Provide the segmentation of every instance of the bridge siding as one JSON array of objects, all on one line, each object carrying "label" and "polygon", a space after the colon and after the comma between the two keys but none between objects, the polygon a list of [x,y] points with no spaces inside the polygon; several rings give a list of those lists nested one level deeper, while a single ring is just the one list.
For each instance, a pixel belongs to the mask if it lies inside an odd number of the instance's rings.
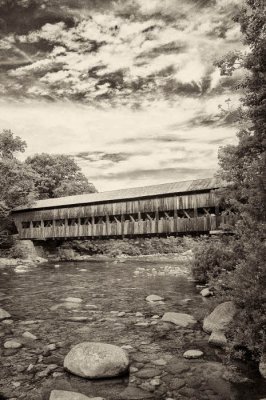
[{"label": "bridge siding", "polygon": [[146,234],[157,234],[178,233],[207,232],[218,229],[220,224],[228,222],[226,217],[222,216],[205,216],[207,217],[202,217],[187,219],[180,219],[176,221],[176,229],[174,220],[159,220],[156,229],[156,221],[141,221],[135,222],[125,221],[123,228],[121,223],[112,223],[108,226],[104,224],[87,225],[79,226],[54,227],[50,228],[45,227],[24,229],[20,229],[20,239],[35,239],[58,238],[64,238],[104,236],[128,236]]},{"label": "bridge siding", "polygon": [[[150,234],[160,234],[200,232],[207,232],[218,229],[219,225],[226,222],[224,217],[218,214],[218,203],[214,192],[210,190],[204,192],[170,195],[144,199],[109,202],[101,204],[96,204],[53,208],[51,209],[35,209],[27,211],[15,212],[13,216],[21,239],[72,238],[77,237],[126,236]],[[210,215],[198,216],[198,209],[211,208],[216,210],[215,215]],[[183,210],[189,214],[191,218],[179,218],[178,215]],[[81,224],[81,219],[86,217],[91,218],[90,224],[86,225]],[[68,219],[77,219],[77,224],[72,226],[68,226]],[[30,228],[22,228],[22,222],[31,221]],[[52,227],[44,226],[44,220],[52,220]],[[41,221],[41,227],[33,227],[32,221]],[[64,220],[65,226],[57,226],[57,220]],[[95,218],[99,218],[103,217],[103,223],[96,223]],[[146,220],[141,219],[141,214],[146,214]],[[163,218],[158,214],[167,212]],[[172,217],[169,220],[167,213],[171,213]],[[117,219],[116,221],[110,221],[110,217]],[[152,212],[152,218],[148,214]]]}]

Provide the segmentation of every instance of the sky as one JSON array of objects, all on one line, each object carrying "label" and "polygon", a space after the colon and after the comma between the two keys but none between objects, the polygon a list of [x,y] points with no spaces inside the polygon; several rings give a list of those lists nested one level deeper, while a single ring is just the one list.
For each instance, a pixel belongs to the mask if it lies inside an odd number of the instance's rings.
[{"label": "sky", "polygon": [[239,96],[236,87],[240,72],[231,76],[220,76],[219,70],[214,64],[215,60],[223,58],[228,52],[243,48],[241,33],[233,18],[241,4],[240,0],[14,0],[0,0],[0,129],[10,129],[28,143],[24,157],[43,152],[68,154],[75,158],[83,172],[99,191],[209,177],[217,171],[218,163],[217,153],[220,146],[235,143],[237,128],[234,110],[239,105]]}]

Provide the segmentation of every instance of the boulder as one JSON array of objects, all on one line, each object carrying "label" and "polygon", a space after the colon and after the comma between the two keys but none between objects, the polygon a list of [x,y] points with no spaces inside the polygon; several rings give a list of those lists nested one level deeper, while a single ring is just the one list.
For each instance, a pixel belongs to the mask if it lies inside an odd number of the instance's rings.
[{"label": "boulder", "polygon": [[199,358],[203,356],[203,352],[199,350],[187,350],[183,355],[184,358],[190,359],[194,359]]},{"label": "boulder", "polygon": [[6,319],[11,318],[11,315],[6,311],[2,308],[0,308],[0,321]]},{"label": "boulder", "polygon": [[209,315],[204,319],[203,326],[203,330],[208,333],[212,333],[214,331],[226,331],[229,325],[232,321],[237,311],[235,304],[231,301],[227,301],[227,302],[222,303],[215,308],[210,315]]},{"label": "boulder", "polygon": [[220,331],[212,331],[211,336],[209,338],[208,343],[215,346],[222,347],[226,345],[227,344],[227,340],[225,335],[224,332]]},{"label": "boulder", "polygon": [[182,327],[186,327],[195,325],[197,322],[194,318],[194,317],[188,314],[182,313],[170,312],[168,312],[164,314],[162,318],[162,321],[166,322],[170,322],[178,326]]},{"label": "boulder", "polygon": [[151,302],[149,303],[159,302],[157,301],[162,301],[165,299],[157,295],[150,295],[146,297],[146,301]]},{"label": "boulder", "polygon": [[264,353],[261,357],[259,365],[259,370],[261,375],[266,379],[266,353]]},{"label": "boulder", "polygon": [[31,240],[17,240],[11,250],[15,257],[23,259],[35,259],[38,257],[34,244]]},{"label": "boulder", "polygon": [[75,259],[76,255],[75,251],[73,249],[69,248],[70,249],[66,248],[60,247],[58,249],[58,254],[61,260],[71,260]]},{"label": "boulder", "polygon": [[50,395],[49,400],[104,400],[103,398],[99,397],[88,397],[82,394],[75,392],[66,391],[62,390],[52,390]]},{"label": "boulder", "polygon": [[119,347],[105,343],[93,342],[83,342],[73,347],[64,359],[64,368],[70,372],[76,375],[87,378],[103,378],[119,376],[127,372],[129,365],[128,357],[125,351]]}]

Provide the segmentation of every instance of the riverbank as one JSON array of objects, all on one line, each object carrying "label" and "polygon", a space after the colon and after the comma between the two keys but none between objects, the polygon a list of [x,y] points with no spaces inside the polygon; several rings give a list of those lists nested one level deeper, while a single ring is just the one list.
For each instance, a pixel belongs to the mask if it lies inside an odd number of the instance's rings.
[{"label": "riverbank", "polygon": [[154,261],[160,260],[164,261],[173,260],[187,262],[191,262],[193,258],[193,248],[198,241],[203,239],[195,239],[187,237],[183,238],[171,237],[166,238],[146,238],[130,239],[76,240],[63,242],[61,241],[55,241],[41,242],[37,244],[29,240],[15,241],[13,247],[0,258],[0,266],[15,266],[23,264],[36,264],[46,262],[76,261],[76,262],[100,260],[113,261],[123,263],[126,259]]}]

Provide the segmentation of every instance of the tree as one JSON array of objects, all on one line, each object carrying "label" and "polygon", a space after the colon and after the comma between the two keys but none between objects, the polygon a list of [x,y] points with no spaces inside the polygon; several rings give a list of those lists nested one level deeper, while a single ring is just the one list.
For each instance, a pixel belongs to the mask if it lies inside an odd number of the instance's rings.
[{"label": "tree", "polygon": [[266,206],[266,182],[265,178],[266,166],[266,114],[265,110],[266,100],[266,10],[263,0],[246,0],[244,5],[235,19],[240,25],[244,38],[244,42],[249,48],[249,52],[242,54],[238,52],[231,53],[226,57],[216,63],[221,69],[221,74],[232,75],[236,68],[243,68],[246,74],[238,86],[244,94],[241,100],[241,106],[238,114],[240,129],[237,135],[239,143],[220,148],[218,156],[220,167],[219,176],[228,182],[228,187],[222,191],[223,202],[236,216],[234,225],[235,237],[228,240],[212,241],[198,248],[197,261],[194,266],[194,275],[204,280],[209,279],[210,285],[214,288],[219,300],[233,300],[237,306],[238,311],[231,325],[231,333],[232,355],[237,355],[236,348],[241,348],[243,353],[258,361],[265,348],[266,302],[266,294],[265,290],[266,272],[265,264],[266,254],[265,238]]},{"label": "tree", "polygon": [[0,158],[3,159],[13,159],[14,157],[17,152],[24,152],[27,145],[25,141],[21,140],[21,138],[17,136],[14,136],[14,135],[11,130],[3,129],[1,133],[0,134]]},{"label": "tree", "polygon": [[238,145],[230,145],[220,149],[219,153],[220,171],[221,177],[231,183],[227,197],[231,198],[234,207],[243,216],[247,214],[258,221],[266,220],[266,199],[265,195],[266,183],[265,179],[266,163],[266,138],[265,134],[266,126],[266,33],[265,29],[266,23],[266,12],[264,0],[247,0],[235,19],[240,25],[244,38],[244,42],[251,50],[246,54],[242,54],[237,51],[228,55],[225,59],[216,63],[221,69],[221,73],[225,75],[232,75],[236,68],[242,68],[247,72],[244,78],[238,85],[244,92],[239,121],[242,127],[238,133]]},{"label": "tree", "polygon": [[60,197],[65,196],[86,193],[91,193],[96,191],[95,187],[90,183],[86,177],[81,171],[81,169],[71,157],[66,155],[52,155],[44,153],[40,154],[37,154],[26,159],[25,163],[33,169],[37,174],[38,178],[34,183],[40,199]]},{"label": "tree", "polygon": [[259,358],[264,349],[265,338],[266,308],[265,285],[266,273],[265,269],[266,249],[265,242],[266,202],[266,139],[265,135],[266,127],[266,29],[266,12],[264,0],[247,0],[235,19],[239,23],[244,37],[244,41],[250,50],[247,54],[231,53],[224,60],[217,63],[221,68],[222,74],[232,75],[236,67],[245,68],[246,74],[239,86],[244,92],[239,122],[241,127],[238,133],[238,143],[221,148],[219,152],[220,176],[230,184],[224,193],[227,205],[232,208],[237,215],[237,221],[235,227],[241,249],[241,257],[236,257],[234,270],[219,277],[221,291],[225,286],[227,291],[226,296],[232,298],[239,307],[239,311],[233,323],[232,335],[236,343],[240,344],[251,351],[255,359]]},{"label": "tree", "polygon": [[22,139],[15,135],[9,130],[4,129],[0,134],[0,216],[7,216],[12,208],[24,204],[31,202],[36,195],[35,190],[34,182],[37,177],[36,173],[32,170],[30,166],[26,165],[15,158],[15,154],[19,152],[24,152],[26,147],[26,142],[21,140]]},{"label": "tree", "polygon": [[24,152],[27,144],[9,130],[3,130],[0,134],[0,243],[3,233],[12,231],[12,221],[9,216],[11,209],[24,204],[31,204],[36,197],[35,187],[34,183],[36,178],[36,173],[31,168],[31,167],[19,161],[15,157],[16,152]]}]

